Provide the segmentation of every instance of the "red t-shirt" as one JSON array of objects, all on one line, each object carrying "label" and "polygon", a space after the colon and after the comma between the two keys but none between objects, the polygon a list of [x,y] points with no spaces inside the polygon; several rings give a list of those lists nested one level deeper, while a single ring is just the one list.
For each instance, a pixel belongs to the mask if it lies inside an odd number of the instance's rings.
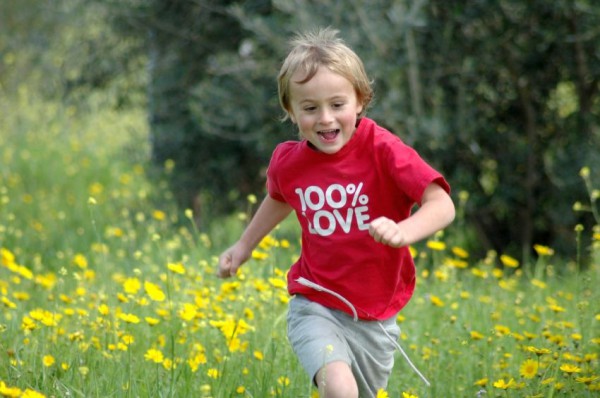
[{"label": "red t-shirt", "polygon": [[300,284],[296,280],[303,277],[341,295],[352,303],[361,319],[385,319],[395,315],[411,298],[415,285],[415,268],[408,247],[394,248],[375,242],[368,232],[369,223],[382,215],[398,222],[408,217],[414,205],[420,202],[424,190],[433,181],[449,192],[450,188],[443,176],[426,163],[414,150],[403,143],[401,139],[367,118],[362,118],[352,138],[341,150],[334,154],[326,154],[313,149],[306,140],[285,142],[278,145],[273,153],[267,173],[268,194],[274,199],[288,203],[295,211],[302,229],[302,251],[299,259],[288,272],[288,290],[290,294],[301,294],[322,305],[352,314],[351,309],[338,298],[328,293],[318,291]]}]

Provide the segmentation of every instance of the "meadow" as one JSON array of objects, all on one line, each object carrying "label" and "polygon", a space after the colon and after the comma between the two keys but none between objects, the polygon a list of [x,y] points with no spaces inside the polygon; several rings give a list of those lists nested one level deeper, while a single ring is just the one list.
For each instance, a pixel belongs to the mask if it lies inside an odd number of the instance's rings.
[{"label": "meadow", "polygon": [[[147,178],[149,152],[145,114],[140,110],[116,111],[99,96],[77,107],[47,103],[23,87],[14,98],[0,98],[0,367],[0,397],[314,397],[318,396],[287,344],[285,318],[288,300],[285,278],[287,268],[298,255],[298,234],[291,219],[286,221],[262,242],[236,279],[222,281],[214,276],[219,251],[236,239],[254,209],[258,198],[250,195],[246,208],[202,231],[195,226],[191,209],[178,209],[166,184]],[[413,249],[419,275],[415,297],[397,318],[403,331],[399,343],[431,384],[427,386],[398,354],[390,385],[377,397],[596,397],[600,395],[600,230],[584,230],[582,226],[573,226],[573,243],[580,254],[574,259],[561,259],[542,241],[533,248],[536,255],[531,264],[522,264],[510,255],[492,252],[475,259],[461,244],[461,211],[469,195],[454,186],[459,218],[452,228]],[[599,171],[583,168],[579,177],[591,194],[576,205],[577,210],[597,212],[598,191],[589,178]],[[162,173],[172,173],[173,163],[165,163]]]}]

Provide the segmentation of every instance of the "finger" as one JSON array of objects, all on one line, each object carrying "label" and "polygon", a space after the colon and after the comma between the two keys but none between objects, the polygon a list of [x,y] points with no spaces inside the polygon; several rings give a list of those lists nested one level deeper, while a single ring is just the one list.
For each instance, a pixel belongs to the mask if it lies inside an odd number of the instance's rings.
[{"label": "finger", "polygon": [[231,262],[231,257],[228,255],[223,255],[219,260],[219,262],[217,270],[217,277],[221,278],[225,278],[229,276],[230,276]]}]

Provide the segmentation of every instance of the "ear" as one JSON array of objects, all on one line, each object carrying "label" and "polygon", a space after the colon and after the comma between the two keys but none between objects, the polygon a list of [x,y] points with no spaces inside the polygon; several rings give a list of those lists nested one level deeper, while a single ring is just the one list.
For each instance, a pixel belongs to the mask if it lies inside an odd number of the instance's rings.
[{"label": "ear", "polygon": [[357,111],[357,115],[359,115],[363,112],[364,106],[362,102],[358,104]]}]

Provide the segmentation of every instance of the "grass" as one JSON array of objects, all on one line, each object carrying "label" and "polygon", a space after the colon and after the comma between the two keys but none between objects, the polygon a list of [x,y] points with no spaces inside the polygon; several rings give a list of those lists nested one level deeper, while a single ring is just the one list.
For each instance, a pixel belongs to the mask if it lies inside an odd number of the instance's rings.
[{"label": "grass", "polygon": [[[144,114],[140,111],[113,112],[98,99],[78,108],[43,102],[24,89],[14,98],[1,98],[0,143],[0,396],[112,397],[308,397],[316,394],[287,344],[285,325],[286,303],[285,272],[299,251],[292,221],[286,222],[263,242],[237,279],[224,281],[214,278],[216,255],[238,236],[248,212],[224,220],[206,232],[195,229],[191,213],[178,211],[164,184],[152,184],[146,177],[148,152]],[[398,317],[402,331],[400,344],[432,384],[428,388],[399,356],[387,391],[381,391],[379,397],[593,397],[600,391],[599,353],[600,341],[600,277],[600,231],[577,231],[573,234],[593,234],[589,268],[582,269],[580,262],[555,258],[551,248],[539,245],[536,264],[521,264],[500,252],[478,259],[451,243],[462,237],[438,235],[414,250],[419,276],[415,297]]]}]

